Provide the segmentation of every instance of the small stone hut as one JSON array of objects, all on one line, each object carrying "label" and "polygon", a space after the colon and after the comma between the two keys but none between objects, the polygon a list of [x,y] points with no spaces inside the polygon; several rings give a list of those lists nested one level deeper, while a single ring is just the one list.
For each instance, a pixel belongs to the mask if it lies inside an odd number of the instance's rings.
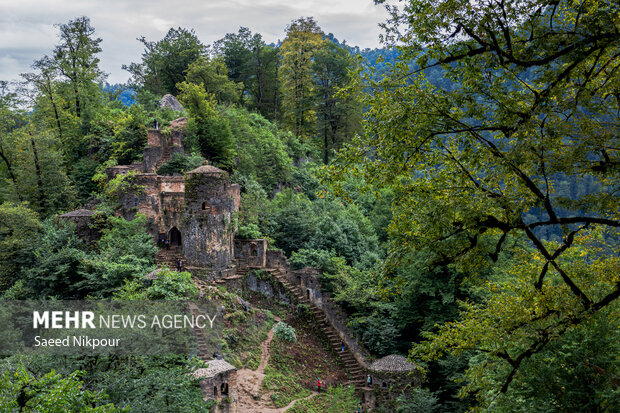
[{"label": "small stone hut", "polygon": [[83,208],[59,215],[60,219],[72,222],[76,225],[76,232],[79,237],[87,243],[91,243],[97,241],[101,237],[101,233],[93,227],[93,215],[95,215],[95,211]]},{"label": "small stone hut", "polygon": [[409,361],[401,355],[393,354],[384,357],[372,363],[369,367],[369,374],[371,378],[371,386],[364,389],[362,400],[368,410],[374,409],[375,404],[382,406],[391,406],[395,401],[398,396],[411,391],[414,387],[418,387],[421,382],[420,374],[417,370],[417,366]]},{"label": "small stone hut", "polygon": [[236,238],[234,241],[234,257],[238,264],[254,267],[266,267],[267,240],[263,239],[244,239]]},{"label": "small stone hut", "polygon": [[205,396],[205,400],[214,400],[221,402],[228,397],[228,406],[225,410],[232,412],[236,411],[235,407],[237,380],[237,369],[232,365],[222,359],[214,359],[207,362],[207,367],[198,369],[194,373],[194,377],[200,380],[200,386]]}]

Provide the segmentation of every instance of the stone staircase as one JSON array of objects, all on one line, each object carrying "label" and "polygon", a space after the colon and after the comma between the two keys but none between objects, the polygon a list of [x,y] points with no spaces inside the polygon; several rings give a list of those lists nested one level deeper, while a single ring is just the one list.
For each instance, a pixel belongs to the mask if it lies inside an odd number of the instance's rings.
[{"label": "stone staircase", "polygon": [[162,149],[162,154],[155,166],[155,172],[165,163],[169,161],[171,153],[170,146],[163,146]]},{"label": "stone staircase", "polygon": [[[202,330],[195,325],[192,329],[193,333],[196,338],[197,348],[197,355],[202,361],[207,362],[212,359],[212,355],[208,351],[205,337]],[[191,302],[188,304],[191,312],[196,318],[199,314],[199,309],[197,305]]]},{"label": "stone staircase", "polygon": [[331,347],[341,360],[348,374],[348,380],[344,385],[353,384],[359,388],[365,386],[365,369],[355,357],[346,342],[344,351],[341,351],[341,346],[342,340],[338,332],[329,321],[324,312],[305,296],[301,288],[295,285],[289,281],[280,269],[266,269],[265,271],[270,273],[301,303],[307,305],[314,316],[318,324],[327,337]]},{"label": "stone staircase", "polygon": [[182,259],[182,254],[180,246],[170,246],[170,249],[163,248],[159,250],[156,254],[155,259],[156,263],[159,268],[163,267],[167,267],[173,270],[177,270],[177,259]]}]

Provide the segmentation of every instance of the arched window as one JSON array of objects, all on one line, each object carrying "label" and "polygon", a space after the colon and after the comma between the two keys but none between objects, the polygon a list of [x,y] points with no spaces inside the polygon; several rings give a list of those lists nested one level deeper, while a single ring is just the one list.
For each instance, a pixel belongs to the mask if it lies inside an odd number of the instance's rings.
[{"label": "arched window", "polygon": [[221,392],[222,396],[227,396],[228,394],[228,383],[222,383],[221,386]]},{"label": "arched window", "polygon": [[256,257],[258,256],[258,252],[257,245],[254,243],[253,242],[250,246],[250,256],[252,257]]}]

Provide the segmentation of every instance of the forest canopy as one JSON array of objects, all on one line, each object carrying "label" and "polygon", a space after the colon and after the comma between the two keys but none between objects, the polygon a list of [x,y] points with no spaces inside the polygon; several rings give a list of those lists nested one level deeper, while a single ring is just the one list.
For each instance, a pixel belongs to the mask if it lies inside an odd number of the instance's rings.
[{"label": "forest canopy", "polygon": [[[476,391],[482,406],[499,408],[515,398],[527,379],[522,371],[550,356],[550,347],[598,322],[601,313],[617,321],[617,299],[620,295],[618,246],[619,210],[619,166],[620,6],[614,1],[503,1],[471,2],[422,0],[402,2],[402,8],[393,8],[385,37],[401,52],[390,76],[372,84],[373,92],[367,99],[365,133],[343,151],[331,168],[332,177],[339,179],[355,169],[371,185],[394,189],[391,256],[393,267],[408,258],[409,250],[424,251],[427,268],[448,264],[468,274],[470,280],[485,291],[479,302],[462,301],[460,318],[425,334],[427,340],[413,347],[411,356],[429,361],[445,354],[475,353],[465,376],[468,383],[462,391]],[[594,181],[596,190],[570,196],[557,190],[567,181],[587,180]],[[440,66],[451,87],[430,83],[424,72]]]}]

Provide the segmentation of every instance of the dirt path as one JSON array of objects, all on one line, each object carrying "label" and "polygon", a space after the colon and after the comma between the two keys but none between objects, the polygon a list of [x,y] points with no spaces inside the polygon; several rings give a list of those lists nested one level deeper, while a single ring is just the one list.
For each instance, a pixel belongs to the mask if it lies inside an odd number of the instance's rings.
[{"label": "dirt path", "polygon": [[[289,405],[281,408],[274,408],[270,399],[271,393],[260,394],[261,385],[265,376],[264,372],[270,357],[270,346],[275,330],[271,329],[266,340],[261,343],[261,359],[258,369],[255,371],[248,369],[242,369],[237,372],[237,389],[238,393],[237,400],[237,411],[240,413],[282,413],[293,406],[297,400],[292,401]],[[318,393],[314,392],[304,399],[308,399],[315,396]],[[280,320],[276,317],[276,322]]]}]

